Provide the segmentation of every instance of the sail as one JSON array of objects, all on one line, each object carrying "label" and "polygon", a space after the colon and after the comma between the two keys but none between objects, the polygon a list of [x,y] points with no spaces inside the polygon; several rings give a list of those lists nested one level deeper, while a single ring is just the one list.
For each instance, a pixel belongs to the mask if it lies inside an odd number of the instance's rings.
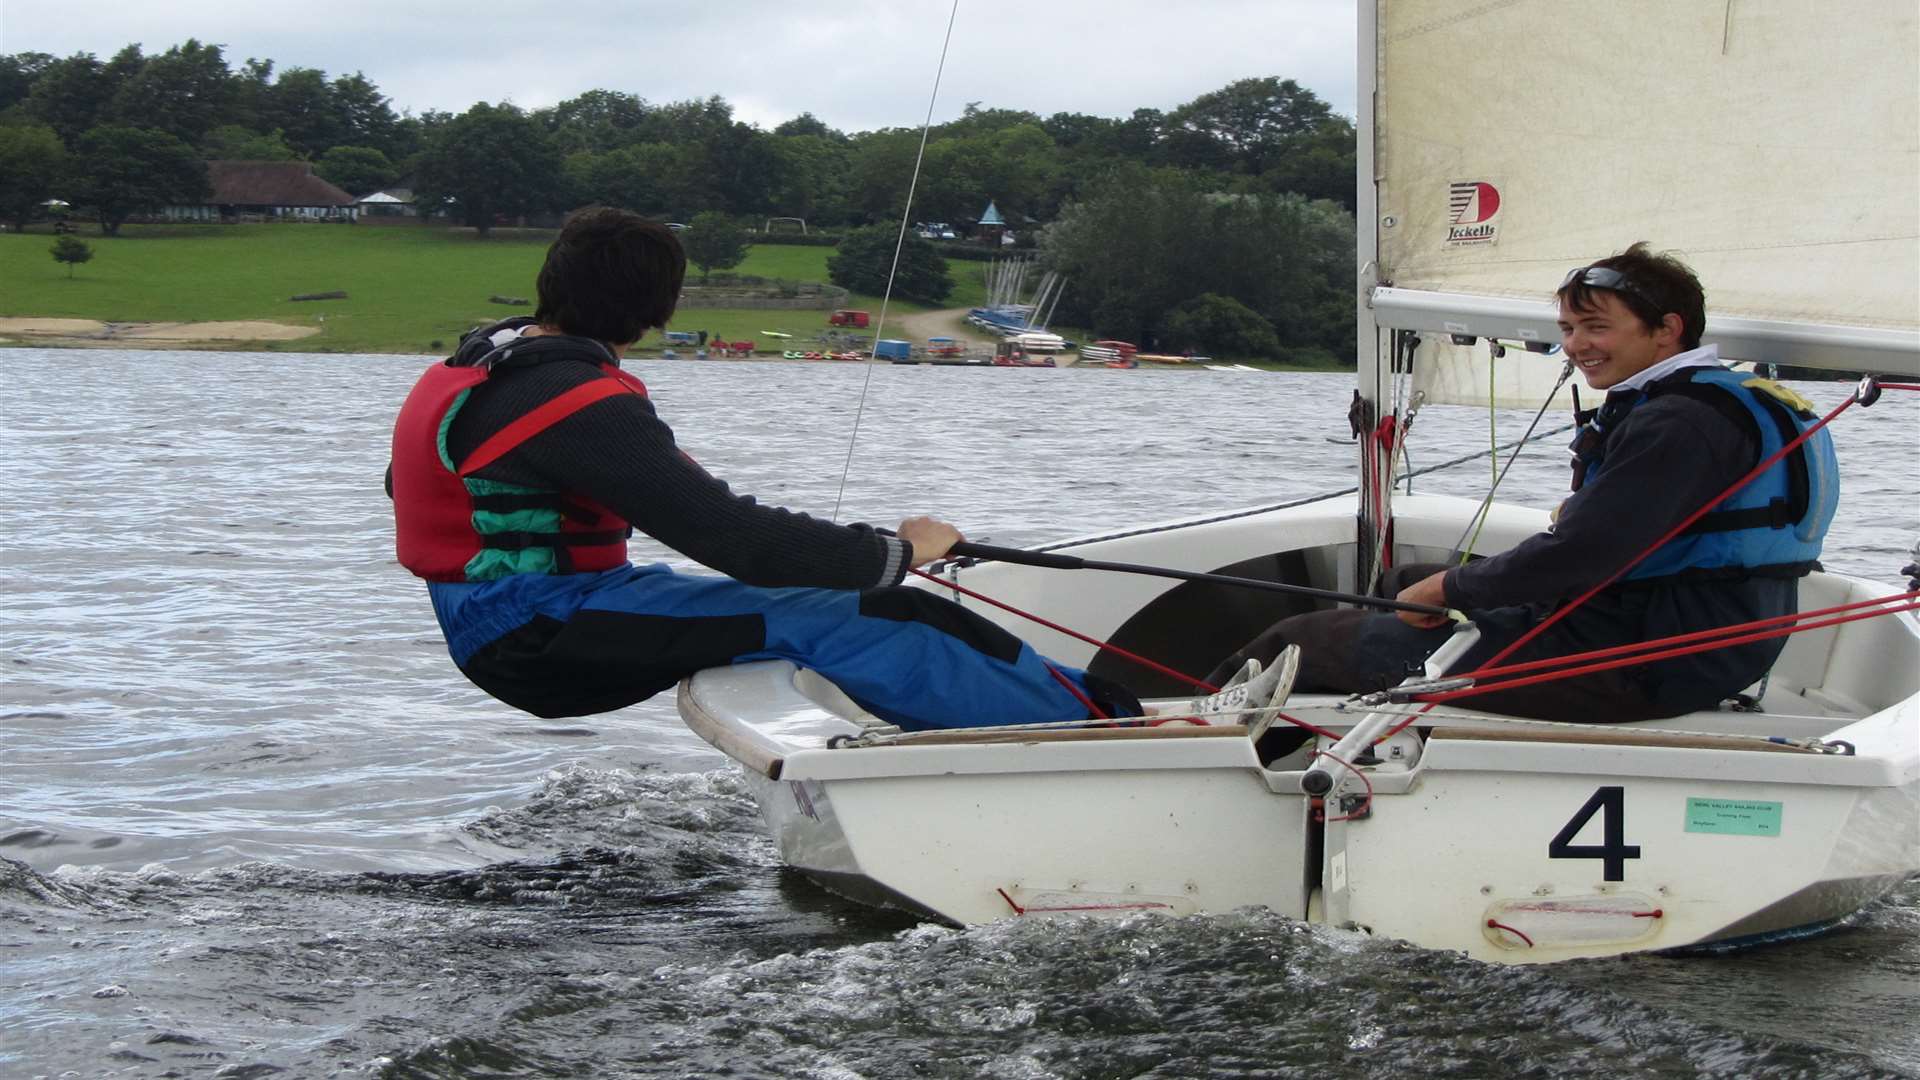
[{"label": "sail", "polygon": [[[1499,408],[1539,408],[1551,399],[1553,409],[1564,412],[1573,409],[1573,388],[1586,386],[1577,376],[1561,383],[1565,357],[1558,350],[1547,356],[1508,346],[1497,351],[1484,341],[1471,346],[1452,345],[1446,337],[1428,336],[1414,356],[1413,389],[1425,404],[1457,404]],[[1599,395],[1588,394],[1590,402]]]},{"label": "sail", "polygon": [[1379,323],[1384,326],[1554,340],[1551,294],[1566,271],[1644,241],[1678,254],[1698,272],[1708,292],[1708,334],[1729,358],[1920,372],[1920,15],[1913,0],[1824,0],[1819,4],[1626,0],[1579,4],[1532,0],[1378,0],[1373,116],[1378,238]]}]

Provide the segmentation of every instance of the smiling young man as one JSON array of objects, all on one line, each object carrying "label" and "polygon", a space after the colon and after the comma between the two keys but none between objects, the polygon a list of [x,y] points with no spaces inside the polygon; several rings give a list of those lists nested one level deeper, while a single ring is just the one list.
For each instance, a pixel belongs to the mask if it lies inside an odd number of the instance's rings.
[{"label": "smiling young man", "polygon": [[[1498,555],[1428,574],[1400,591],[1397,599],[1464,610],[1481,629],[1482,640],[1453,670],[1468,671],[1526,633],[1561,606],[1598,585],[1804,430],[1815,418],[1804,399],[1775,383],[1724,368],[1713,345],[1700,346],[1705,321],[1703,289],[1681,261],[1638,244],[1619,254],[1569,272],[1556,293],[1563,349],[1591,388],[1608,392],[1601,408],[1585,414],[1575,442],[1573,488],[1549,529]],[[1837,500],[1836,462],[1824,429],[1678,536],[1665,543],[1502,663],[1554,657],[1787,614],[1797,610],[1797,579],[1813,569]],[[1475,697],[1473,707],[1520,715],[1590,722],[1614,722],[1670,716],[1714,707],[1764,676],[1785,643],[1774,639]],[[1277,624],[1215,670],[1228,672],[1248,657],[1264,660],[1291,641],[1305,644],[1297,688],[1328,691],[1377,690],[1412,674],[1450,633],[1441,617],[1342,610],[1293,617]]]}]

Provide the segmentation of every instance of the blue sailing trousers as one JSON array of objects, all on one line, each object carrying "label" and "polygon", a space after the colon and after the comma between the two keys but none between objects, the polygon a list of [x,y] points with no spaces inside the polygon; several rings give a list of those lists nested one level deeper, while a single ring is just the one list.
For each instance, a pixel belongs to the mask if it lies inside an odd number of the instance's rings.
[{"label": "blue sailing trousers", "polygon": [[925,590],[900,586],[855,590],[753,587],[725,577],[680,574],[661,563],[589,574],[521,575],[484,583],[429,583],[430,595],[454,660],[476,685],[517,708],[548,717],[587,715],[624,707],[666,689],[699,669],[755,660],[784,659],[822,674],[873,714],[910,730],[1086,719],[1089,710],[1055,671],[1113,715],[1138,714],[1138,703],[1102,679],[1089,692],[1086,672],[1050,662],[1018,638],[975,613]]}]

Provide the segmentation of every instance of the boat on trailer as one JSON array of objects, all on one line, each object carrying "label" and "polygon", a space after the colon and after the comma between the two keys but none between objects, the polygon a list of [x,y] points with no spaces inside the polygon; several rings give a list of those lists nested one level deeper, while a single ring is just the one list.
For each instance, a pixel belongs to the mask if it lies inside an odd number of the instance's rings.
[{"label": "boat on trailer", "polygon": [[[1500,962],[1536,962],[1654,950],[1731,948],[1826,930],[1920,872],[1920,635],[1913,593],[1820,571],[1800,581],[1800,620],[1771,672],[1736,704],[1665,720],[1602,726],[1516,719],[1474,710],[1438,652],[1425,683],[1370,697],[1293,694],[1285,723],[1262,735],[1232,722],[896,731],[813,672],[775,661],[704,671],[681,683],[678,708],[690,727],[744,768],[783,859],[839,893],[962,925],[1008,917],[1198,913],[1250,906]],[[1861,0],[1854,15],[1788,8],[1679,11],[1654,0],[1566,9],[1494,4],[1462,15],[1438,0],[1366,0],[1360,5],[1358,494],[1152,525],[1049,545],[1051,555],[1369,594],[1388,565],[1446,560],[1483,515],[1474,551],[1492,555],[1549,526],[1546,513],[1447,497],[1392,494],[1414,415],[1464,386],[1484,405],[1506,393],[1539,404],[1564,366],[1540,355],[1557,336],[1555,309],[1541,299],[1565,269],[1645,238],[1685,253],[1709,288],[1708,338],[1731,360],[1920,376],[1920,211],[1908,198],[1920,135],[1915,119],[1915,13],[1891,0]],[[1327,602],[1203,581],[956,559],[926,579],[1055,657],[1134,686],[1162,721],[1182,714],[1190,687],[1126,668],[1120,649],[1184,671],[1205,671],[1275,620]],[[1764,134],[1768,156],[1682,150],[1712,131]],[[1608,204],[1601,219],[1569,162],[1597,158]],[[1619,77],[1620,41],[1646,73],[1641,82],[1576,78],[1584,63]],[[1541,95],[1515,88],[1608,85],[1610,92]],[[1022,622],[1015,609],[1074,632]],[[1500,65],[1459,63],[1493,51]]]}]

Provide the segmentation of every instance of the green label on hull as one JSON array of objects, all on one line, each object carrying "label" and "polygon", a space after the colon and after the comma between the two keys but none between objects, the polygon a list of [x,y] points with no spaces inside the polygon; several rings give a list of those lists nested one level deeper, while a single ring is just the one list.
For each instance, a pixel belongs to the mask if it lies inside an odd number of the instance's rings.
[{"label": "green label on hull", "polygon": [[1689,797],[1687,801],[1685,832],[1729,835],[1780,836],[1783,804],[1779,802],[1697,798]]}]

